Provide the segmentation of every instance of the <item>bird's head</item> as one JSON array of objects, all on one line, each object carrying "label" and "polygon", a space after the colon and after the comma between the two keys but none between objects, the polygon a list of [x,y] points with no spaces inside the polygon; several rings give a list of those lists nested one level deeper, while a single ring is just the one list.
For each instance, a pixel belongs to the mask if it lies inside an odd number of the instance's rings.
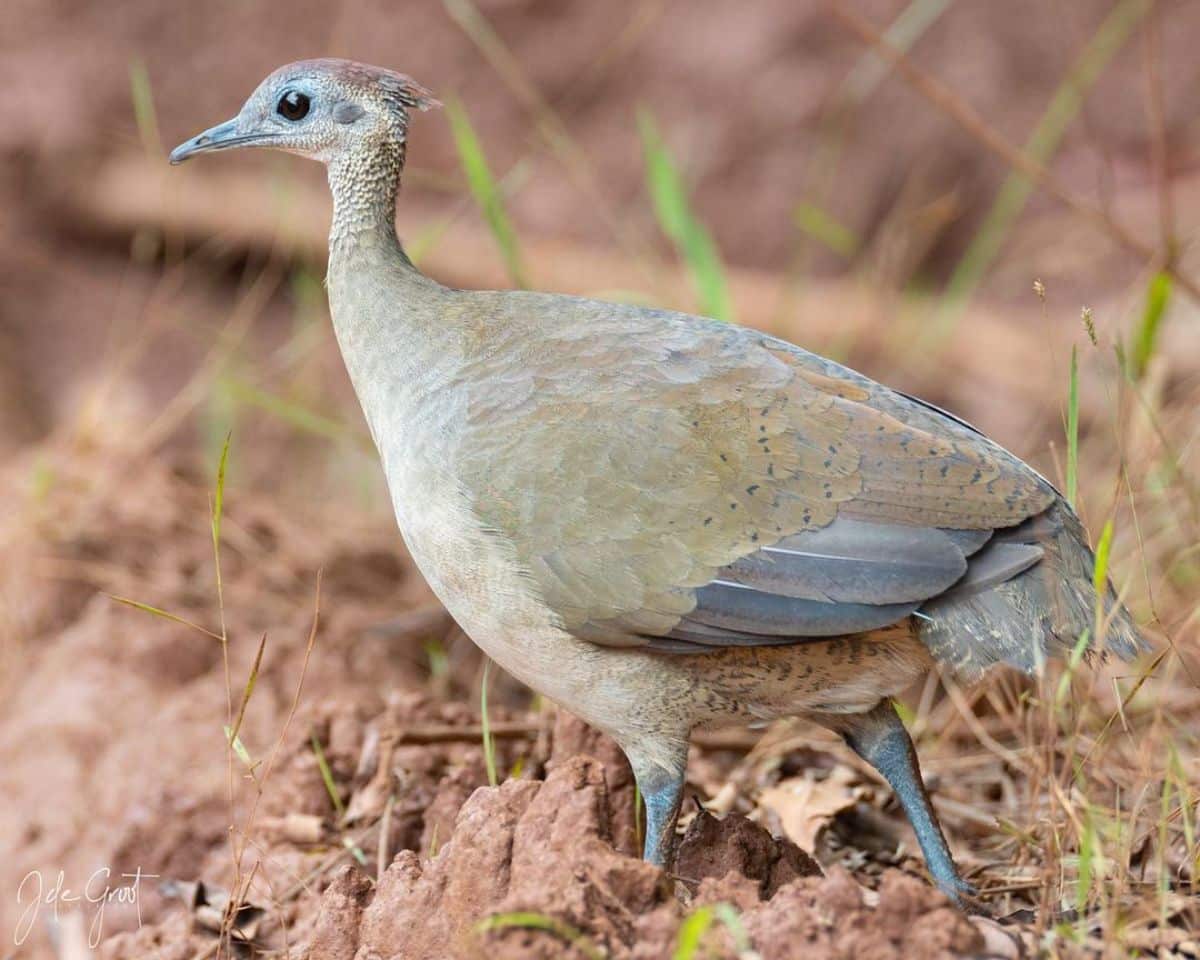
[{"label": "bird's head", "polygon": [[439,104],[427,91],[407,76],[386,69],[338,59],[317,59],[291,63],[271,73],[255,90],[236,117],[203,132],[179,145],[170,153],[170,163],[177,164],[198,153],[242,147],[273,147],[327,163],[364,153],[369,156],[394,151],[402,163],[409,114],[412,109],[425,110]]}]

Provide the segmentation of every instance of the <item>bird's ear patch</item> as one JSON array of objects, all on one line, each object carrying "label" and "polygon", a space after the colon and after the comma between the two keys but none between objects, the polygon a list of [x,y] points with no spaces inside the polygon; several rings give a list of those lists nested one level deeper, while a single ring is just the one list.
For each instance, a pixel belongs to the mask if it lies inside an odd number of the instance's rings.
[{"label": "bird's ear patch", "polygon": [[354,122],[365,114],[365,110],[357,104],[347,101],[341,101],[334,106],[332,112],[333,119],[340,124],[349,124]]}]

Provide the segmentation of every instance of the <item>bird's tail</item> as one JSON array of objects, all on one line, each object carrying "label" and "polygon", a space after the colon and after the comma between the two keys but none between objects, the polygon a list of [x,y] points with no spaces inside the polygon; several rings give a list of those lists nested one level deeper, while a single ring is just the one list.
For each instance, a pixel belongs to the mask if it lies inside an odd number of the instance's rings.
[{"label": "bird's tail", "polygon": [[1047,658],[1069,654],[1086,633],[1087,654],[1111,652],[1126,661],[1147,647],[1143,638],[1109,583],[1105,582],[1101,601],[1094,586],[1095,561],[1080,520],[1061,498],[1046,511],[1013,528],[997,531],[987,545],[969,560],[968,572],[960,583],[922,608],[918,628],[922,639],[939,661],[968,678],[1001,661],[1028,672],[1038,671]]}]

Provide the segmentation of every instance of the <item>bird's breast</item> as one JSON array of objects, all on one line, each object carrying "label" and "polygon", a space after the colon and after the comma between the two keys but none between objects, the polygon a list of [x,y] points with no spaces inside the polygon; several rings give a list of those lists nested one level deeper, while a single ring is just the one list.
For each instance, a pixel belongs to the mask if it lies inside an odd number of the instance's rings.
[{"label": "bird's breast", "polygon": [[500,665],[526,683],[545,692],[545,676],[554,674],[553,662],[563,656],[563,646],[581,644],[555,627],[553,614],[537,595],[529,578],[522,574],[512,546],[500,532],[486,529],[471,508],[470,502],[447,464],[452,460],[448,453],[440,464],[437,447],[417,450],[408,445],[402,450],[385,453],[385,467],[396,518],[408,549],[429,586],[468,635]]}]

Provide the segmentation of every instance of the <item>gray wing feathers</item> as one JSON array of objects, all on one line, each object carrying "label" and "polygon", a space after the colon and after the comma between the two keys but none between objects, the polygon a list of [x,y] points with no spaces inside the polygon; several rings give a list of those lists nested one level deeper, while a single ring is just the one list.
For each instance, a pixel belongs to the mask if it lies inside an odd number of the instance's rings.
[{"label": "gray wing feathers", "polygon": [[[693,622],[740,633],[797,638],[840,636],[881,628],[910,615],[920,604],[920,600],[904,604],[886,604],[834,603],[790,597],[766,592],[723,580],[715,580],[697,590],[697,607],[685,619],[685,623]],[[746,642],[733,638],[724,642],[737,644]]]},{"label": "gray wing feathers", "polygon": [[958,530],[942,529],[941,533],[950,538],[966,557],[971,557],[993,538],[994,531],[986,530]]},{"label": "gray wing feathers", "polygon": [[1043,549],[1036,545],[994,541],[972,558],[966,574],[955,585],[940,596],[938,600],[950,600],[966,597],[989,589],[1015,577],[1040,561],[1044,555]]},{"label": "gray wing feathers", "polygon": [[952,531],[839,518],[827,527],[789,536],[720,570],[716,579],[695,590],[696,605],[666,637],[652,639],[650,648],[670,652],[694,652],[718,646],[758,646],[861,633],[886,627],[907,618],[930,598],[943,593],[962,578],[968,567],[967,556],[977,551],[990,535],[990,531]]},{"label": "gray wing feathers", "polygon": [[[673,654],[700,653],[722,647],[790,644],[876,630],[918,613],[917,631],[937,660],[968,677],[1001,660],[1030,671],[1056,650],[1069,649],[1078,633],[1091,624],[1096,600],[1091,583],[1092,557],[1078,522],[1063,503],[1017,525],[989,532],[906,527],[841,518],[822,530],[789,536],[722,569],[716,579],[695,590],[696,606],[665,636],[647,638],[648,649]],[[1122,656],[1132,655],[1142,643],[1126,612],[1118,608],[1104,645]],[[1105,598],[1106,609],[1116,602],[1110,591]]]},{"label": "gray wing feathers", "polygon": [[906,603],[931,597],[953,585],[967,569],[964,550],[944,532],[934,528],[908,527],[840,518],[823,529],[792,535],[721,570],[720,579],[783,596],[832,603],[870,604],[874,605]]}]

